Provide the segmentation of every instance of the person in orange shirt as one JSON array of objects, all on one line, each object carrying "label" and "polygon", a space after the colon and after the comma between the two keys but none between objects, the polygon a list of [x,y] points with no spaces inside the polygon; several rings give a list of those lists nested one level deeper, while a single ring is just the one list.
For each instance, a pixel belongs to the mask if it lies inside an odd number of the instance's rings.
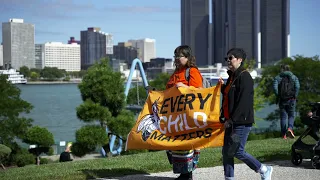
[{"label": "person in orange shirt", "polygon": [[[196,88],[202,88],[202,77],[195,63],[195,58],[192,54],[192,49],[188,46],[184,45],[176,48],[174,52],[175,64],[176,68],[174,72],[167,83],[166,88],[167,89],[174,87],[183,87],[188,88],[192,86]],[[181,175],[175,179],[182,180],[192,180],[192,172],[196,169],[200,153],[200,150],[190,150],[186,151],[167,151],[168,160],[173,166],[173,172]],[[190,68],[189,80],[186,80],[186,68]]]},{"label": "person in orange shirt", "polygon": [[246,59],[247,56],[245,51],[240,48],[232,48],[227,52],[227,56],[225,59],[227,62],[229,70],[228,73],[229,77],[225,85],[224,80],[220,78],[219,82],[222,86],[221,91],[223,95],[221,114],[220,119],[222,123],[224,123],[225,132],[224,139],[224,143],[222,151],[222,157],[224,169],[225,180],[234,180],[234,157],[235,157],[243,162],[253,170],[261,175],[261,180],[271,180],[273,167],[268,165],[263,164],[251,155],[245,151],[245,145],[246,145],[248,136],[252,128],[253,123],[255,123],[254,118],[254,111],[253,107],[254,97],[254,82],[249,72],[243,67],[243,63]]}]

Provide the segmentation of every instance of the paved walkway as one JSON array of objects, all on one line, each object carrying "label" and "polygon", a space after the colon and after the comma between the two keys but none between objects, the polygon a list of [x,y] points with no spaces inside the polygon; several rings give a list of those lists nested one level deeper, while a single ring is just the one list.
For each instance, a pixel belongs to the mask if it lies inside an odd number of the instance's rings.
[{"label": "paved walkway", "polygon": [[[299,166],[295,166],[289,161],[278,161],[276,162],[266,163],[274,166],[272,180],[320,180],[320,170],[313,169],[310,161],[304,162]],[[194,176],[194,180],[224,180],[223,171],[223,166],[216,166],[218,167],[206,168],[199,168],[195,171]],[[136,180],[134,179],[141,180],[172,180],[178,176],[170,172],[164,172],[162,173],[155,173],[147,175],[133,175],[115,178],[104,178],[104,180]],[[254,172],[244,164],[235,164],[235,180],[260,180],[260,175]]]}]

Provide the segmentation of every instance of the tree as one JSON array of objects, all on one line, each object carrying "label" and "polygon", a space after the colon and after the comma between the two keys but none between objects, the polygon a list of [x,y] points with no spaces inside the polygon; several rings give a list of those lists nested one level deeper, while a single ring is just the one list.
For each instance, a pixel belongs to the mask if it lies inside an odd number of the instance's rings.
[{"label": "tree", "polygon": [[8,147],[2,144],[0,144],[0,164],[3,169],[5,169],[5,167],[2,162],[4,159],[8,158],[11,152],[11,149]]},{"label": "tree", "polygon": [[252,60],[248,60],[244,61],[243,67],[249,71],[250,71],[254,70],[256,62],[253,58]]},{"label": "tree", "polygon": [[30,72],[35,72],[40,75],[41,71],[41,69],[33,68],[32,69],[31,67]]},{"label": "tree", "polygon": [[[115,134],[123,134],[128,133],[132,127],[127,125],[131,122],[135,122],[133,114],[127,114],[125,109],[124,80],[119,72],[114,72],[109,65],[108,59],[102,59],[100,62],[95,64],[89,68],[81,83],[78,86],[82,96],[83,103],[77,107],[77,117],[84,122],[90,123],[99,122],[100,124],[100,131],[105,133],[105,128],[108,127]],[[103,145],[100,143],[107,141],[106,137],[100,135],[101,141],[98,140],[88,132],[94,133],[94,132],[99,134],[97,127],[86,126],[82,128],[86,129],[78,132],[89,141],[91,143],[90,147]],[[92,150],[84,145],[84,141],[76,140],[76,147],[85,149],[85,152],[81,151],[79,149],[75,150],[81,154],[90,152]],[[115,119],[122,122],[120,123],[112,123]],[[122,116],[126,113],[126,117]]]},{"label": "tree", "polygon": [[88,152],[94,151],[97,145],[99,146],[103,146],[106,142],[107,139],[108,141],[108,137],[105,130],[100,126],[96,125],[86,125],[76,131],[76,143],[71,146],[72,152],[75,156],[81,157],[85,155]]},{"label": "tree", "polygon": [[[135,87],[130,89],[127,97],[127,104],[134,104],[143,105],[145,102],[147,98],[146,88],[145,90],[144,86],[137,86]],[[139,98],[139,102],[138,104],[138,100]]]},{"label": "tree", "polygon": [[166,73],[160,73],[154,80],[150,81],[149,85],[150,83],[150,87],[151,86],[155,88],[157,89],[155,90],[164,90],[166,89],[166,85],[169,80],[170,76],[170,74]]},{"label": "tree", "polygon": [[79,70],[78,77],[80,78],[84,77],[84,75],[88,72],[85,70],[81,70],[80,72]]},{"label": "tree", "polygon": [[112,132],[116,132],[116,134],[121,136],[123,137],[127,136],[132,127],[135,125],[134,115],[135,114],[128,110],[122,110],[118,116],[114,117],[111,118],[107,123],[107,125],[111,131]]},{"label": "tree", "polygon": [[25,101],[20,98],[20,89],[16,86],[8,82],[5,76],[0,75],[0,110],[1,108],[0,115],[0,143],[3,144],[8,145],[12,144],[15,138],[22,139],[25,135],[28,129],[28,128],[32,126],[32,119],[28,119],[20,116],[21,113],[29,113],[32,108],[33,108],[31,104]]},{"label": "tree", "polygon": [[24,138],[28,129],[32,126],[32,119],[29,119],[22,116],[22,114],[28,114],[32,108],[31,104],[25,101],[20,98],[20,89],[16,86],[7,81],[6,76],[0,75],[0,136],[0,143],[4,145],[9,147],[12,151],[9,157],[5,163],[8,164],[17,164],[18,166],[22,166],[28,163],[28,158],[34,155],[29,154],[29,156],[25,156],[25,154],[21,154],[21,149],[17,143],[16,140]]},{"label": "tree", "polygon": [[26,135],[23,139],[23,143],[24,142],[28,144],[32,144],[36,145],[36,147],[29,150],[29,151],[37,157],[37,165],[40,165],[40,157],[39,157],[41,153],[48,153],[50,149],[50,148],[54,143],[54,141],[53,134],[46,129],[47,128],[42,128],[38,126],[34,126],[27,131]]},{"label": "tree", "polygon": [[69,72],[70,76],[74,78],[81,78],[86,74],[86,70],[83,70],[79,71]]},{"label": "tree", "polygon": [[[264,106],[264,99],[261,95],[260,97],[261,91],[261,89],[256,86],[254,89],[254,110],[255,112],[263,108]],[[253,58],[252,60],[246,60],[243,65],[243,67],[249,71],[250,72],[254,70],[256,62]],[[256,82],[256,84],[258,80],[259,81],[258,77],[257,79]]]},{"label": "tree", "polygon": [[59,79],[63,77],[65,73],[65,70],[59,70],[58,68],[54,67],[44,67],[44,69],[42,69],[40,75],[45,79],[50,81]]},{"label": "tree", "polygon": [[36,72],[34,72],[32,71],[30,75],[31,80],[34,81],[38,80],[38,79],[40,75]]},{"label": "tree", "polygon": [[19,68],[21,69],[19,70],[21,74],[25,75],[23,76],[27,78],[30,77],[30,73],[31,73],[28,67],[27,66],[23,66]]},{"label": "tree", "polygon": [[63,80],[64,81],[70,81],[71,77],[70,79],[70,76],[66,76]]},{"label": "tree", "polygon": [[[320,61],[318,56],[311,57],[295,56],[292,58],[287,58],[283,59],[275,64],[275,66],[268,66],[264,67],[261,78],[259,82],[258,88],[260,93],[259,92],[260,97],[264,99],[264,103],[265,102],[270,105],[276,104],[276,97],[273,90],[273,81],[274,77],[280,73],[280,65],[283,64],[289,65],[291,70],[299,79],[300,83],[300,87],[299,94],[297,98],[298,99],[297,106],[297,111],[300,117],[306,113],[309,108],[307,104],[310,102],[320,101],[320,76],[319,72],[314,70],[320,68]],[[279,119],[279,111],[278,109],[273,112],[269,114],[266,120],[272,121],[274,122]],[[299,122],[299,121],[296,121],[295,124]],[[298,120],[301,118],[296,118]]]},{"label": "tree", "polygon": [[[138,88],[139,96],[139,104],[142,105],[144,104],[147,97],[146,91],[144,87],[142,86],[137,86],[139,87],[131,88],[129,91],[127,98],[127,103],[130,104],[138,104],[137,92],[137,88]],[[167,73],[160,73],[155,79],[149,82],[149,85],[152,87],[156,88],[156,90],[165,90],[167,82],[169,81],[170,75]]]}]

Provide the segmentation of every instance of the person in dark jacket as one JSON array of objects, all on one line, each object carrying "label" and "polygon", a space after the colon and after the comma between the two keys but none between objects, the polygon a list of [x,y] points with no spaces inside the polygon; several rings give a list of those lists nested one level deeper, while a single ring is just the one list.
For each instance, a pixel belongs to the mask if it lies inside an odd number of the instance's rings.
[{"label": "person in dark jacket", "polygon": [[66,148],[65,151],[60,154],[59,162],[62,162],[73,161],[73,159],[71,159],[71,149],[72,143],[68,143]]},{"label": "person in dark jacket", "polygon": [[[300,84],[298,79],[290,70],[290,69],[289,65],[281,65],[281,73],[274,78],[273,86],[275,94],[277,97],[279,105],[280,113],[280,120],[281,134],[283,138],[284,139],[288,138],[286,137],[294,138],[295,136],[293,131],[295,110],[296,108],[296,99],[298,95],[300,87]],[[279,87],[281,80],[285,77],[290,77],[294,85],[294,89],[295,91],[293,96],[291,98],[291,96],[287,99],[282,99],[279,94]],[[288,128],[287,130],[286,124],[288,118]]]},{"label": "person in dark jacket", "polygon": [[[223,158],[224,174],[226,180],[234,180],[234,157],[235,157],[247,164],[251,169],[260,174],[262,180],[271,180],[271,176],[273,170],[272,166],[268,166],[264,165],[245,151],[245,146],[254,121],[254,112],[253,108],[254,94],[254,82],[249,72],[242,66],[246,58],[246,54],[244,50],[239,48],[233,48],[228,51],[227,56],[225,60],[227,61],[229,70],[228,71],[229,77],[226,83],[220,78],[219,81],[222,85],[221,89],[223,96],[220,120],[224,125],[225,129],[224,144],[222,151]],[[232,143],[235,137],[239,137],[239,141],[238,146],[235,147],[236,143]]]}]

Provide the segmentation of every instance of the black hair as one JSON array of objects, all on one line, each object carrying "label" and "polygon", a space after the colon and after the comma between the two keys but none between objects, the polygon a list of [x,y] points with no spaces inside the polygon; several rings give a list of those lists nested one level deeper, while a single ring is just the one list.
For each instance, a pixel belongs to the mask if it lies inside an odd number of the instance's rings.
[{"label": "black hair", "polygon": [[281,71],[290,71],[290,66],[289,65],[281,64],[280,69],[281,67]]},{"label": "black hair", "polygon": [[227,53],[227,55],[232,55],[236,58],[238,59],[239,58],[243,59],[242,60],[243,63],[245,61],[247,56],[245,51],[241,48],[234,48],[230,49]]}]

